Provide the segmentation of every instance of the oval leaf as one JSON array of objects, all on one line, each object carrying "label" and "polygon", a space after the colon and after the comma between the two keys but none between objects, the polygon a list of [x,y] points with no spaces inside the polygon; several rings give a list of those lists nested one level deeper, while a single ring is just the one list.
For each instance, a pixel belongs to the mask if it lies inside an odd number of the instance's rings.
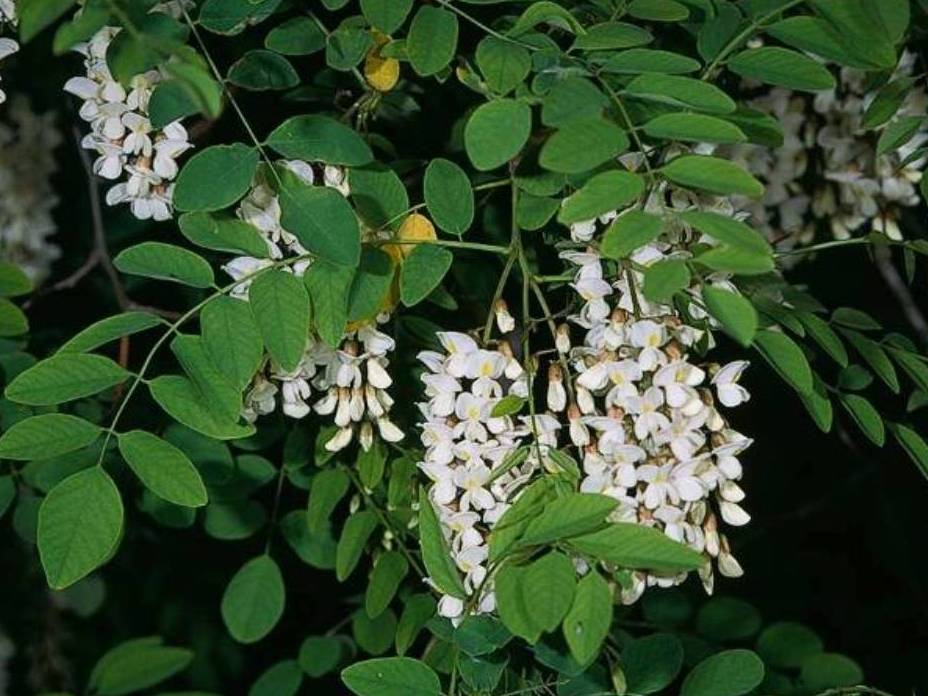
[{"label": "oval leaf", "polygon": [[270,556],[262,555],[247,562],[235,575],[226,587],[221,604],[221,612],[225,625],[234,639],[242,643],[249,644],[261,640],[273,629],[283,614],[285,602],[285,588],[279,567]]},{"label": "oval leaf", "polygon": [[118,438],[119,450],[131,468],[146,487],[161,498],[173,504],[185,507],[201,507],[207,504],[207,492],[199,473],[183,451],[166,441],[148,432],[137,430],[131,432],[120,434]]},{"label": "oval leaf", "polygon": [[52,489],[39,508],[37,535],[39,554],[49,585],[54,589],[62,589],[75,583],[102,565],[114,552],[121,537],[123,522],[123,506],[119,492],[112,480],[101,467],[95,466],[68,477]]}]

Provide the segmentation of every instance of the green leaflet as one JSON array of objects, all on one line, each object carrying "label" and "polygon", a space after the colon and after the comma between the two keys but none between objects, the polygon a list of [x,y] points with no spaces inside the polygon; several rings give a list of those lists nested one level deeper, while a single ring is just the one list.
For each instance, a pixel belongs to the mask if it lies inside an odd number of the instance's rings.
[{"label": "green leaflet", "polygon": [[497,574],[495,588],[500,619],[512,633],[523,638],[530,643],[536,643],[542,634],[555,630],[571,607],[576,586],[576,572],[568,557],[556,551],[552,551],[526,566],[505,565]]},{"label": "green leaflet", "polygon": [[355,131],[331,118],[317,115],[295,116],[285,121],[268,136],[267,145],[286,158],[309,160],[349,166],[361,166],[372,162],[373,155],[368,145]]},{"label": "green leaflet", "polygon": [[813,382],[812,373],[808,361],[800,347],[791,339],[783,333],[766,329],[756,332],[754,344],[760,353],[776,372],[801,395],[809,395],[813,390]]},{"label": "green leaflet", "polygon": [[470,160],[478,170],[485,171],[497,168],[515,157],[527,141],[531,131],[531,110],[525,103],[509,99],[499,99],[482,105],[475,110],[467,122],[464,133],[465,147]]},{"label": "green leaflet", "polygon": [[266,636],[276,625],[283,613],[285,602],[285,589],[280,570],[276,563],[270,556],[262,555],[251,560],[241,567],[228,584],[222,597],[221,608],[222,618],[232,637],[239,642],[247,644],[257,642]]},{"label": "green leaflet", "polygon": [[613,123],[602,118],[586,120],[573,120],[559,128],[546,142],[541,151],[539,159],[541,166],[548,170],[561,173],[574,174],[585,172],[613,159],[628,147],[629,141],[623,130]]},{"label": "green leaflet", "polygon": [[368,660],[356,663],[342,671],[341,677],[346,686],[357,696],[441,696],[441,683],[436,673],[429,667],[420,661],[403,657],[393,657]]},{"label": "green leaflet", "polygon": [[613,603],[612,592],[607,582],[596,572],[591,572],[579,581],[570,610],[564,619],[563,628],[564,635],[573,656],[582,665],[588,664],[597,654],[611,627],[613,612]]},{"label": "green leaflet", "polygon": [[129,465],[146,487],[161,498],[171,503],[186,507],[201,507],[207,504],[207,492],[199,473],[184,453],[172,444],[148,432],[138,430],[127,433],[123,433],[118,436],[119,450]]},{"label": "green leaflet", "polygon": [[130,311],[103,319],[87,327],[73,337],[60,347],[58,352],[88,352],[119,338],[136,334],[163,323],[161,319],[155,315],[139,311]]},{"label": "green leaflet", "polygon": [[453,263],[453,255],[450,250],[437,245],[417,244],[403,264],[400,279],[400,294],[403,304],[409,307],[419,303],[437,288]]},{"label": "green leaflet", "polygon": [[417,75],[428,76],[436,74],[447,66],[453,57],[457,46],[458,34],[458,16],[448,10],[439,7],[421,6],[416,13],[410,26],[406,42],[406,51],[410,62]]},{"label": "green leaflet", "polygon": [[388,551],[381,555],[375,563],[368,584],[365,597],[365,609],[369,617],[375,617],[381,614],[391,602],[408,571],[408,563],[403,555],[397,551]]},{"label": "green leaflet", "polygon": [[834,77],[819,63],[800,53],[779,47],[769,46],[744,51],[732,57],[727,64],[730,70],[744,77],[797,90],[814,91],[833,89],[835,85]]},{"label": "green leaflet", "polygon": [[438,519],[431,502],[424,489],[420,491],[419,502],[419,514],[420,544],[423,560],[431,580],[439,590],[447,594],[462,599],[466,599],[466,593],[459,574],[451,558],[450,552]]},{"label": "green leaflet", "polygon": [[69,477],[54,487],[42,503],[38,518],[38,546],[40,558],[50,587],[60,589],[70,586],[100,567],[114,552],[121,537],[123,525],[123,506],[119,492],[112,480],[101,467],[91,467]]},{"label": "green leaflet", "polygon": [[177,375],[163,375],[152,380],[148,385],[154,399],[171,417],[190,428],[208,437],[223,440],[237,439],[249,436],[254,432],[254,427],[240,425],[235,421],[227,420],[216,414],[193,383],[185,377]]},{"label": "green leaflet", "polygon": [[203,347],[211,360],[222,373],[230,378],[239,389],[244,388],[255,374],[263,357],[263,345],[260,331],[254,319],[248,303],[226,296],[218,296],[205,306],[200,315]]},{"label": "green leaflet", "polygon": [[344,581],[355,569],[360,559],[367,542],[379,524],[375,513],[370,510],[362,510],[351,515],[346,521],[338,542],[336,553],[336,576],[339,581]]},{"label": "green leaflet", "polygon": [[253,319],[258,328],[268,352],[285,370],[292,371],[298,366],[305,350],[309,334],[310,314],[309,296],[302,281],[294,275],[281,270],[272,270],[257,277],[250,287],[248,295]]},{"label": "green leaflet", "polygon": [[53,356],[36,364],[18,375],[7,388],[5,394],[8,399],[20,403],[35,406],[53,405],[93,395],[107,388],[124,382],[131,374],[108,358],[92,354],[66,353]]},{"label": "green leaflet", "polygon": [[301,686],[303,677],[300,665],[294,660],[283,660],[271,666],[253,683],[247,696],[295,696]]},{"label": "green leaflet", "polygon": [[215,211],[231,206],[243,196],[251,185],[259,160],[259,154],[256,149],[240,143],[230,145],[219,145],[210,147],[193,156],[183,167],[178,177],[174,195],[174,206],[181,211]]},{"label": "green leaflet", "polygon": [[757,313],[750,301],[742,296],[727,290],[706,285],[702,290],[702,297],[709,312],[732,338],[745,347],[750,346],[758,327],[758,318]]},{"label": "green leaflet", "polygon": [[762,661],[752,651],[739,649],[720,652],[703,660],[687,675],[682,687],[681,696],[740,696],[748,693],[760,684],[764,677],[765,669]]},{"label": "green leaflet", "polygon": [[232,65],[229,69],[228,78],[229,82],[245,89],[254,91],[273,90],[282,90],[294,87],[299,84],[300,78],[292,64],[284,57],[272,51],[257,49],[248,52]]},{"label": "green leaflet", "polygon": [[581,221],[590,220],[602,214],[626,207],[636,200],[644,190],[645,184],[641,177],[634,173],[618,171],[608,171],[591,177],[581,189],[567,198],[558,214],[558,221],[566,225]]},{"label": "green leaflet", "polygon": [[627,523],[614,523],[599,531],[571,539],[569,545],[577,551],[593,558],[625,568],[636,569],[650,569],[663,573],[673,573],[696,569],[704,563],[702,556],[691,549],[670,539],[656,529]]},{"label": "green leaflet", "polygon": [[44,459],[61,455],[86,447],[93,443],[102,431],[100,427],[83,419],[66,414],[51,413],[34,416],[15,423],[0,436],[0,459],[25,460]]},{"label": "green leaflet", "polygon": [[208,288],[214,285],[214,275],[208,262],[197,254],[181,247],[159,242],[146,242],[124,250],[113,261],[115,267],[124,273],[171,281],[198,288]]},{"label": "green leaflet", "polygon": [[186,668],[194,658],[193,652],[187,649],[162,645],[160,638],[128,640],[105,654],[94,668],[90,682],[96,693],[114,696],[133,693],[154,686]]},{"label": "green leaflet", "polygon": [[426,170],[424,180],[424,191],[425,201],[432,218],[437,226],[443,230],[452,234],[463,235],[470,227],[473,222],[475,213],[475,201],[470,181],[465,171],[453,162],[443,159],[437,159],[432,161]]}]

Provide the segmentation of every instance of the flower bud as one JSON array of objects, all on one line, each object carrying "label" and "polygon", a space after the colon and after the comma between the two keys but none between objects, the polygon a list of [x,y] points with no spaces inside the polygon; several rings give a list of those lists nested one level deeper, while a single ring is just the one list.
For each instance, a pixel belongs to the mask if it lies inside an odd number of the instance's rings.
[{"label": "flower bud", "polygon": [[508,310],[508,306],[504,299],[498,299],[495,305],[494,309],[497,327],[501,333],[509,333],[515,329],[515,320]]}]

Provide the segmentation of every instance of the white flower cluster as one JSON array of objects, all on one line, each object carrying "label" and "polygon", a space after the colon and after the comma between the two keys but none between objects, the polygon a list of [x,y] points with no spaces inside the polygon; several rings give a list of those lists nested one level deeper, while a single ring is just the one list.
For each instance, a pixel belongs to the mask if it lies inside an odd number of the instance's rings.
[{"label": "white flower cluster", "polygon": [[[0,0],[0,26],[8,24],[15,27],[17,23],[17,19],[16,8],[14,0]],[[15,53],[19,50],[19,45],[16,40],[5,37],[0,37],[0,61]],[[6,93],[0,88],[0,103],[6,102]]]},{"label": "white flower cluster", "polygon": [[[70,78],[63,89],[85,101],[79,115],[91,125],[91,132],[84,137],[82,146],[98,155],[92,167],[95,173],[105,179],[119,182],[109,189],[106,198],[108,205],[129,204],[132,212],[139,219],[169,220],[173,214],[173,182],[179,171],[176,159],[192,147],[186,130],[179,120],[169,124],[162,129],[154,129],[149,118],[149,100],[155,88],[165,77],[159,70],[151,70],[134,77],[128,89],[112,77],[106,59],[107,48],[121,29],[113,27],[103,27],[86,43],[76,48],[85,58],[86,75]],[[175,13],[180,6],[175,3],[165,3],[154,10]]]},{"label": "white flower cluster", "polygon": [[[351,330],[338,349],[334,349],[308,335],[302,360],[294,370],[287,371],[272,361],[256,377],[246,396],[243,415],[249,422],[274,411],[280,398],[283,412],[289,417],[301,419],[313,411],[320,415],[332,416],[337,431],[325,442],[326,449],[333,452],[345,449],[356,437],[365,451],[372,445],[375,431],[387,442],[398,442],[404,435],[389,417],[394,401],[387,391],[393,382],[388,372],[389,355],[395,348],[395,342],[371,322]],[[235,280],[246,278],[284,258],[306,256],[308,252],[294,235],[283,227],[278,196],[270,185],[259,178],[237,210],[238,217],[254,226],[267,245],[270,258],[235,257],[223,269]],[[322,172],[322,183],[347,196],[349,192],[344,170],[326,165]],[[313,185],[318,177],[311,164],[296,160],[283,162],[284,166],[308,185]],[[301,277],[312,262],[310,258],[286,266],[285,270]],[[231,295],[246,301],[249,281],[238,284]],[[322,395],[311,407],[310,400],[314,393]],[[389,317],[381,316],[377,320],[385,322]]]},{"label": "white flower cluster", "polygon": [[765,183],[764,196],[758,200],[737,195],[734,199],[739,209],[750,213],[752,225],[772,241],[776,241],[785,248],[808,243],[815,237],[815,223],[809,216],[812,200],[807,187],[802,185],[800,180],[807,174],[815,145],[815,122],[807,113],[807,97],[784,88],[773,88],[769,92],[750,101],[749,106],[776,118],[782,128],[784,136],[783,144],[777,148],[742,145],[722,149],[721,154],[739,163]]},{"label": "white flower cluster", "polygon": [[534,430],[541,448],[556,447],[559,422],[549,414],[532,417],[493,416],[494,407],[506,396],[528,397],[528,377],[505,342],[495,349],[482,348],[467,334],[449,332],[437,334],[445,352],[424,351],[417,356],[427,369],[422,378],[428,400],[418,405],[423,416],[421,440],[426,452],[419,466],[431,482],[428,493],[436,507],[456,565],[463,575],[469,602],[446,594],[439,600],[439,613],[457,622],[467,610],[477,614],[495,610],[495,598],[491,580],[487,579],[488,533],[539,468],[535,451],[520,464],[503,471],[500,467]]},{"label": "white flower cluster", "polygon": [[[864,115],[884,83],[873,85],[864,72],[844,67],[836,90],[819,92],[813,99],[785,89],[776,88],[753,101],[752,106],[776,117],[784,128],[785,140],[782,148],[768,149],[745,145],[724,149],[725,155],[740,162],[765,182],[767,189],[762,202],[737,201],[737,205],[751,211],[756,225],[766,230],[771,239],[781,241],[787,246],[808,243],[814,238],[818,223],[826,222],[833,237],[843,240],[868,227],[895,239],[903,238],[899,226],[900,209],[919,205],[918,185],[928,158],[919,152],[928,141],[928,129],[924,126],[906,144],[890,153],[878,157],[875,137],[864,137],[862,125]],[[911,116],[923,117],[928,109],[928,95],[922,77],[908,91],[895,119]],[[914,71],[915,54],[906,51],[892,79],[909,79]],[[801,181],[810,170],[817,174],[811,194],[804,192],[810,188]]]},{"label": "white flower cluster", "polygon": [[51,212],[59,201],[51,185],[51,178],[58,169],[54,151],[62,139],[51,112],[40,114],[34,113],[26,96],[14,95],[0,125],[0,257],[19,266],[37,284],[48,275],[51,263],[60,256],[60,249],[48,240],[58,231]]},{"label": "white flower cluster", "polygon": [[[569,403],[559,367],[549,372],[548,407],[554,413],[566,413],[570,441],[581,453],[584,476],[581,491],[608,495],[620,501],[612,519],[650,525],[714,560],[721,575],[733,577],[743,573],[719,527],[719,518],[733,526],[745,525],[750,518],[740,505],[745,495],[737,482],[743,473],[738,457],[752,441],[731,428],[715,404],[733,408],[749,398],[749,393],[737,383],[748,362],[736,361],[723,367],[694,365],[686,351],[704,334],[701,329],[686,325],[672,307],[648,302],[636,292],[644,278],[636,271],[610,282],[597,249],[564,250],[561,256],[575,267],[573,287],[583,304],[570,321],[584,331],[582,344],[572,347],[565,331],[558,335],[558,348],[568,356],[574,400]],[[681,583],[687,575],[669,577],[635,572],[621,594],[626,603],[634,602],[649,585],[667,586]],[[684,252],[663,238],[636,251],[632,260],[641,267]],[[596,220],[572,226],[573,241],[590,242],[598,228]],[[707,592],[713,589],[713,564],[707,563],[699,572]]]}]

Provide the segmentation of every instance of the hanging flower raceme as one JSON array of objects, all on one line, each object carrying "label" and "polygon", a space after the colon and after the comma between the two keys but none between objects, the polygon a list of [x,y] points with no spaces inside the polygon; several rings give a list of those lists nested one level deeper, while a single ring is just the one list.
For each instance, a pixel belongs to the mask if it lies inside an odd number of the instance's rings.
[{"label": "hanging flower raceme", "polygon": [[[554,417],[543,415],[533,417],[494,416],[494,408],[507,396],[528,397],[528,378],[506,343],[495,349],[483,348],[467,334],[448,332],[438,334],[444,352],[424,351],[418,357],[427,369],[422,375],[427,401],[418,404],[424,419],[421,425],[421,441],[425,451],[419,466],[430,482],[428,497],[434,504],[455,563],[463,576],[463,584],[469,596],[466,601],[446,594],[439,601],[439,614],[458,622],[466,613],[486,613],[495,610],[493,584],[487,574],[488,534],[539,468],[537,454],[557,445],[559,424]],[[529,455],[513,466],[511,457],[520,446],[527,443],[534,430],[539,444],[528,449]]]},{"label": "hanging flower raceme", "polygon": [[[919,205],[918,187],[927,159],[923,151],[928,135],[924,122],[901,146],[882,154],[878,152],[876,139],[861,138],[867,113],[884,83],[874,84],[867,73],[851,68],[842,68],[838,88],[819,92],[812,98],[778,87],[752,101],[751,106],[776,117],[784,129],[784,145],[774,149],[745,145],[725,148],[721,154],[739,162],[766,183],[766,191],[762,201],[735,200],[738,206],[750,210],[754,224],[786,246],[809,243],[814,237],[818,223],[826,223],[834,239],[845,239],[864,229],[872,229],[895,239],[901,239],[899,219],[901,209]],[[928,99],[923,80],[913,80],[915,55],[905,51],[892,79],[914,81],[905,90],[905,96],[888,128],[912,117],[921,118],[928,107]],[[810,167],[818,173],[816,185],[809,194],[802,180]]]},{"label": "hanging flower raceme", "polygon": [[[719,520],[736,527],[748,523],[749,517],[739,504],[745,496],[738,484],[742,471],[738,457],[752,441],[731,428],[716,405],[733,408],[750,397],[738,381],[748,363],[740,360],[725,366],[696,364],[688,353],[704,333],[703,329],[686,324],[672,306],[647,301],[639,292],[644,276],[636,269],[685,252],[683,245],[673,243],[694,233],[690,230],[671,231],[632,254],[634,269],[612,280],[596,247],[564,251],[561,256],[574,267],[573,287],[580,299],[579,311],[569,320],[583,331],[583,340],[569,350],[570,381],[575,400],[568,404],[562,396],[563,371],[554,367],[549,375],[548,408],[566,416],[570,441],[580,454],[583,469],[582,492],[605,494],[620,501],[612,520],[650,525],[712,559],[723,576],[739,576],[742,572],[719,528]],[[630,575],[622,593],[623,602],[634,602],[649,585],[670,586],[684,581],[686,574],[670,577],[638,572]],[[600,226],[596,220],[575,225],[571,231],[574,242],[592,242]],[[713,588],[713,566],[708,562],[699,573],[708,592]],[[570,343],[561,329],[558,338],[564,349]],[[690,290],[698,308],[699,287]]]},{"label": "hanging flower raceme", "polygon": [[[109,205],[129,204],[133,214],[140,219],[169,220],[173,214],[173,182],[180,171],[176,160],[192,147],[186,130],[179,120],[155,130],[149,117],[149,101],[155,88],[166,78],[160,70],[151,70],[135,76],[127,87],[113,77],[106,60],[107,50],[120,29],[113,27],[103,27],[85,44],[75,47],[84,57],[85,75],[71,78],[65,85],[64,90],[84,100],[79,114],[92,128],[82,141],[82,147],[96,153],[97,157],[93,164],[93,172],[104,179],[118,182],[107,191],[106,200]],[[179,6],[176,2],[155,6],[154,11],[176,13]]]},{"label": "hanging flower raceme", "polygon": [[[16,5],[12,0],[0,0],[0,27],[7,25],[15,27],[17,23]],[[19,50],[19,45],[16,40],[5,37],[0,37],[0,61],[15,53]],[[0,105],[6,101],[6,93],[0,88]]]},{"label": "hanging flower raceme", "polygon": [[51,185],[51,178],[58,168],[54,150],[61,142],[61,135],[55,124],[53,113],[36,114],[25,96],[15,95],[0,120],[0,257],[19,266],[36,284],[47,276],[52,262],[60,256],[60,249],[48,239],[58,231],[51,212],[59,201]]},{"label": "hanging flower raceme", "polygon": [[[389,321],[389,314],[381,313],[373,321],[352,327],[336,350],[310,334],[301,360],[293,370],[287,370],[268,358],[265,367],[255,378],[245,400],[243,415],[249,422],[276,410],[279,399],[283,412],[291,418],[302,419],[313,411],[323,416],[331,417],[336,430],[325,442],[326,449],[333,452],[344,449],[356,439],[365,450],[370,448],[376,435],[388,442],[397,442],[405,436],[389,417],[394,401],[387,390],[393,383],[388,371],[390,354],[395,348],[395,341],[376,327]],[[237,216],[257,229],[268,248],[268,258],[238,256],[223,267],[234,280],[246,278],[282,259],[303,257],[309,255],[296,236],[283,227],[279,196],[263,173],[237,209]],[[346,171],[334,166],[316,167],[299,159],[282,162],[285,168],[307,185],[321,184],[336,189],[346,197],[349,193]],[[301,278],[312,263],[307,257],[285,266],[285,270]],[[250,282],[244,281],[230,293],[240,299],[247,299]]]}]

